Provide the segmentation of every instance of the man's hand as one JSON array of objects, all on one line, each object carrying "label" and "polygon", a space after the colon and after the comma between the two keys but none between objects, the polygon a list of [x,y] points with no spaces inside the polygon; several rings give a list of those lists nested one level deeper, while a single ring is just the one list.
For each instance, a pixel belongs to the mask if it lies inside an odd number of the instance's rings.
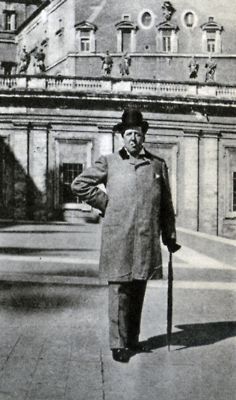
[{"label": "man's hand", "polygon": [[175,239],[170,239],[167,241],[167,245],[166,243],[169,252],[174,253],[180,249],[182,247],[178,244],[177,244]]}]

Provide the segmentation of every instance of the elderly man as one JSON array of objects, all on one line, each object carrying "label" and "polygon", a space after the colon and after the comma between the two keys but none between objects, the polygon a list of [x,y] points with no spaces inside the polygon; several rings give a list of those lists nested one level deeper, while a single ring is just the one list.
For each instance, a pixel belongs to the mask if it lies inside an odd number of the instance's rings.
[{"label": "elderly man", "polygon": [[[116,153],[101,157],[95,162],[94,166],[89,168],[76,178],[72,184],[73,192],[92,206],[100,210],[104,216],[102,231],[102,240],[100,262],[101,273],[107,278],[109,286],[109,322],[110,344],[114,360],[122,362],[128,362],[131,352],[141,350],[139,339],[141,315],[147,280],[151,278],[161,266],[160,233],[164,243],[170,251],[176,251],[175,217],[172,204],[166,164],[164,160],[148,152],[143,146],[145,135],[148,129],[148,122],[144,120],[141,112],[135,108],[124,111],[121,122],[113,128],[115,132],[120,132],[123,137],[124,147]],[[103,183],[106,187],[106,193],[96,186]]]}]

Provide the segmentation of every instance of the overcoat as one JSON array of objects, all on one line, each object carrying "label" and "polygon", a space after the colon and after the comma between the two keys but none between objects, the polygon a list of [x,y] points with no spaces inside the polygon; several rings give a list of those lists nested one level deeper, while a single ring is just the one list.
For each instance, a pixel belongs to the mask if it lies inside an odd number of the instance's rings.
[{"label": "overcoat", "polygon": [[[87,169],[72,182],[72,191],[90,205],[100,210],[104,216],[102,231],[102,239],[100,259],[100,269],[102,276],[110,281],[129,281],[133,279],[149,279],[161,265],[160,233],[162,236],[163,243],[167,244],[169,239],[175,239],[175,217],[171,197],[167,168],[164,160],[145,150],[143,156],[137,159],[129,156],[124,148],[116,153],[100,157],[93,166]],[[103,183],[106,188],[106,192],[96,186]]]}]

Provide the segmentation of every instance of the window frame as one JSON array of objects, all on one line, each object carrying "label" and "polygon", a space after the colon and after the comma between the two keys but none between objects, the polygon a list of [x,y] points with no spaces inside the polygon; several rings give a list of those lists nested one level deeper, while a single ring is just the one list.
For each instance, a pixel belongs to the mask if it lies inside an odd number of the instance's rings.
[{"label": "window frame", "polygon": [[[153,28],[153,27],[155,23],[155,16],[152,10],[145,8],[146,9],[142,9],[138,16],[138,24],[141,28],[141,29],[145,30],[149,30],[149,29]],[[143,24],[143,23],[142,19],[145,13],[146,13],[150,14],[151,20],[150,24],[148,26]]]},{"label": "window frame", "polygon": [[215,38],[211,38],[207,37],[207,52],[210,53],[216,53],[216,40]]},{"label": "window frame", "polygon": [[[71,190],[71,200],[75,200],[76,201],[71,201],[67,198],[65,198],[65,192],[69,189],[70,192],[70,188],[71,184],[76,177],[77,176],[82,172],[84,168],[84,164],[82,163],[69,163],[67,162],[62,164],[60,168],[60,192],[61,204],[80,204],[81,202],[78,196],[74,196]],[[77,169],[73,169],[73,165],[78,167]],[[71,180],[70,177],[70,173],[71,175]],[[68,167],[71,166],[71,168]],[[66,174],[67,172],[68,176]]]},{"label": "window frame", "polygon": [[[185,29],[190,30],[196,28],[198,24],[198,17],[196,13],[191,9],[187,9],[182,13],[181,18],[182,24]],[[192,14],[193,18],[193,24],[192,26],[188,26],[186,22],[186,18],[188,14]]]},{"label": "window frame", "polygon": [[17,30],[16,29],[16,11],[14,10],[3,10],[4,18],[4,30],[9,32]]},{"label": "window frame", "polygon": [[171,53],[171,33],[170,35],[162,36],[162,51],[165,53]]},{"label": "window frame", "polygon": [[[207,22],[201,25],[202,33],[202,49],[204,53],[210,53],[208,52],[215,53],[222,53],[222,38],[221,34],[223,30],[223,26],[219,25],[214,19],[214,17],[209,17]],[[209,51],[208,48],[208,42],[214,39],[215,43],[214,47],[214,51]]]},{"label": "window frame", "polygon": [[[83,53],[90,53],[91,51],[91,40],[90,31],[86,30],[80,30],[80,52]],[[83,49],[83,45],[82,44],[86,42],[88,46],[88,49]],[[89,35],[85,35],[86,32]]]},{"label": "window frame", "polygon": [[[126,51],[130,52],[131,50],[131,29],[123,29],[121,32],[121,52],[126,52]],[[124,44],[125,42],[124,38],[124,34],[128,34],[129,36],[129,48],[127,49],[124,48]]]}]

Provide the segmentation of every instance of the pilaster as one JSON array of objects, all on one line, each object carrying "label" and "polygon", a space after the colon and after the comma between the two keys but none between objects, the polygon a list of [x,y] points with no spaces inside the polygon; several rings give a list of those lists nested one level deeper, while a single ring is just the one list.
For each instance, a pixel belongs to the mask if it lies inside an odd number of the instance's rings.
[{"label": "pilaster", "polygon": [[35,220],[47,220],[47,207],[48,173],[48,140],[49,130],[50,126],[46,123],[35,122],[30,125],[29,134],[29,199],[29,203],[31,215]]},{"label": "pilaster", "polygon": [[28,147],[28,121],[13,121],[14,131],[12,139],[12,152],[14,156],[14,215],[14,219],[19,220],[28,218],[28,205],[27,198],[28,176],[28,162],[29,158]]},{"label": "pilaster", "polygon": [[200,202],[199,207],[199,230],[206,233],[211,234],[218,235],[218,161],[218,132],[210,132],[204,132],[201,139],[200,150],[200,158],[199,162],[200,166],[199,195]]},{"label": "pilaster", "polygon": [[183,191],[182,195],[181,214],[184,215],[184,219],[181,225],[189,229],[195,230],[199,230],[199,150],[200,132],[192,130],[184,131],[183,162],[183,175],[182,177],[183,181],[181,186]]}]

